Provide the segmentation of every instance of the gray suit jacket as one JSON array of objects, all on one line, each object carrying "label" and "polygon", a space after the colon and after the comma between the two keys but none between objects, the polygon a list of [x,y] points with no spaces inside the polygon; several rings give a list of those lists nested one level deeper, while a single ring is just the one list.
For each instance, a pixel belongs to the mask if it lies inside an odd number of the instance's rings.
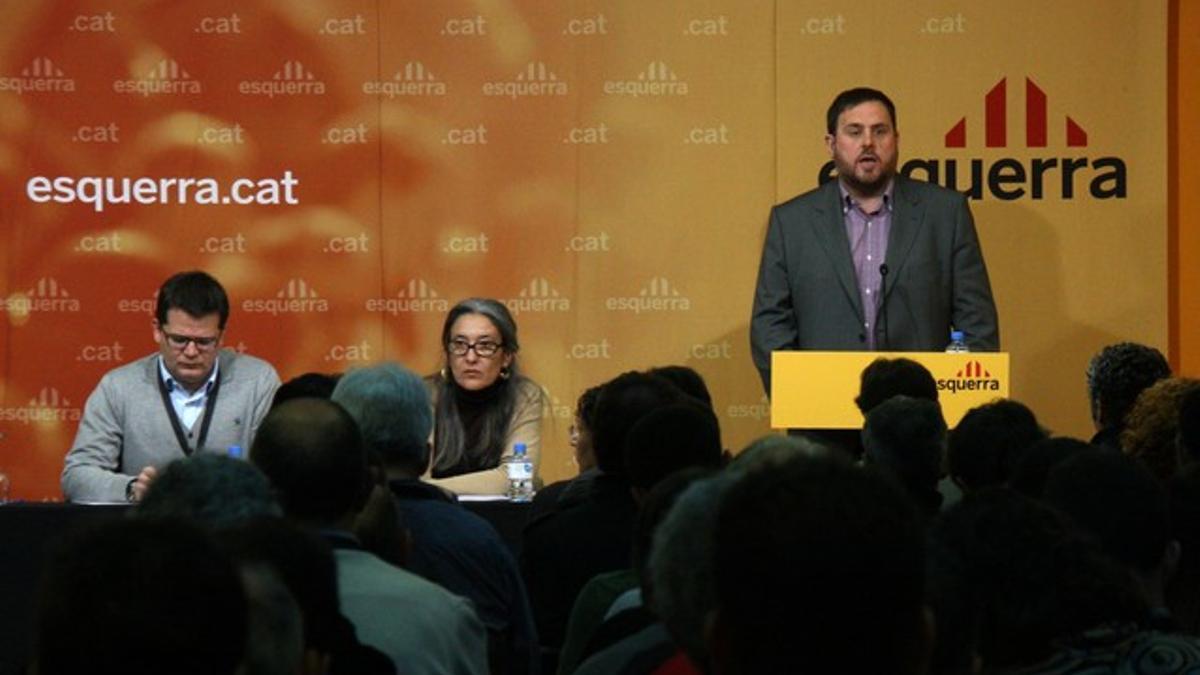
[{"label": "gray suit jacket", "polygon": [[[958,192],[896,175],[891,226],[885,264],[889,267],[876,328],[876,347],[892,351],[941,351],[946,347],[951,328],[962,330],[971,349],[991,352],[999,348],[998,319],[977,234],[965,197]],[[845,351],[867,349],[863,314],[837,180],[772,208],[759,271],[750,330],[752,356],[768,394],[770,390],[770,352],[799,349]]]},{"label": "gray suit jacket", "polygon": [[[145,467],[152,465],[160,469],[173,460],[185,456],[175,435],[159,391],[159,355],[155,353],[107,372],[87,400],[74,443],[66,457],[61,479],[62,490],[67,501],[124,502],[126,485]],[[279,379],[273,367],[261,359],[223,349],[219,356],[219,391],[205,447],[225,453],[229,446],[238,445],[248,452],[257,428],[268,410]],[[193,427],[198,433],[200,421]],[[194,448],[195,434],[190,442]]]}]

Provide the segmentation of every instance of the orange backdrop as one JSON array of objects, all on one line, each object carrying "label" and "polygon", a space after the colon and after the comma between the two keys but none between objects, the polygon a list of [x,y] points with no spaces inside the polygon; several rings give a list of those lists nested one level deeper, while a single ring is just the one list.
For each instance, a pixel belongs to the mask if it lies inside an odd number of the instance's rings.
[{"label": "orange backdrop", "polygon": [[[1168,259],[1196,252],[1194,219],[1176,218],[1178,250],[1168,250],[1167,153],[1168,7],[1152,3],[1020,2],[990,6],[942,1],[845,3],[448,0],[436,3],[366,0],[283,3],[254,0],[166,3],[51,1],[0,4],[0,296],[7,318],[0,333],[0,464],[21,499],[58,498],[57,476],[84,401],[103,371],[151,351],[150,310],[156,286],[173,271],[200,266],[221,278],[235,302],[228,342],[272,361],[284,378],[394,358],[423,373],[438,367],[438,330],[448,304],[470,294],[506,300],[521,324],[523,368],[549,391],[553,407],[544,472],[549,480],[573,474],[565,433],[578,392],[625,370],[677,362],[695,367],[710,381],[727,444],[735,449],[768,430],[768,405],[749,360],[746,326],[768,206],[814,186],[827,160],[822,145],[824,107],[838,90],[861,83],[886,89],[899,105],[902,161],[914,175],[970,190],[1012,361],[1012,391],[1057,432],[1089,433],[1082,373],[1088,357],[1106,343],[1127,338],[1174,350],[1175,361],[1195,370],[1200,340],[1183,307],[1195,307],[1195,269],[1177,265],[1178,304],[1168,306]],[[1196,77],[1196,7],[1172,7],[1179,13],[1176,73]],[[1197,156],[1180,145],[1180,177]],[[1197,89],[1179,86],[1179,110]]]}]

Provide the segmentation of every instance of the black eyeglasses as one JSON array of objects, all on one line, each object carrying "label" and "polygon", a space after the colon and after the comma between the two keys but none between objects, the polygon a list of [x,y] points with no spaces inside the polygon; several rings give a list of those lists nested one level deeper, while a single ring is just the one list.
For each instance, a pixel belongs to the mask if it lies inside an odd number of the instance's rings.
[{"label": "black eyeglasses", "polygon": [[450,353],[456,356],[465,356],[472,348],[478,356],[485,358],[495,355],[501,348],[502,344],[487,340],[483,340],[473,343],[463,339],[454,339],[448,344],[447,348]]},{"label": "black eyeglasses", "polygon": [[186,349],[189,343],[194,344],[199,351],[206,351],[214,348],[220,339],[220,335],[208,337],[195,337],[176,334],[165,331],[161,331],[170,346],[175,349],[182,351]]}]

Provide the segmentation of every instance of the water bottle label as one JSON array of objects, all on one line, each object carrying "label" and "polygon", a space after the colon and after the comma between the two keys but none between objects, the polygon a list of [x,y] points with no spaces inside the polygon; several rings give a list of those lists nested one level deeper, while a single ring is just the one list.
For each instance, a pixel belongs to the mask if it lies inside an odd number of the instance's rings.
[{"label": "water bottle label", "polygon": [[509,480],[531,480],[533,477],[533,466],[531,462],[510,462],[506,464],[506,469]]}]

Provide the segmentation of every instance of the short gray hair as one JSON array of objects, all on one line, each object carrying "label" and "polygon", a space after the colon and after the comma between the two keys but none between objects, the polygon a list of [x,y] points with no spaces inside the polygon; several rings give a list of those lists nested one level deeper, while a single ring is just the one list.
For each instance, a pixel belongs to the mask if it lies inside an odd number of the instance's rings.
[{"label": "short gray hair", "polygon": [[342,406],[357,423],[365,443],[381,454],[385,461],[421,465],[427,463],[429,454],[428,439],[433,427],[433,416],[431,400],[426,386],[420,377],[398,363],[384,363],[375,366],[351,370],[340,379],[330,399]]}]

